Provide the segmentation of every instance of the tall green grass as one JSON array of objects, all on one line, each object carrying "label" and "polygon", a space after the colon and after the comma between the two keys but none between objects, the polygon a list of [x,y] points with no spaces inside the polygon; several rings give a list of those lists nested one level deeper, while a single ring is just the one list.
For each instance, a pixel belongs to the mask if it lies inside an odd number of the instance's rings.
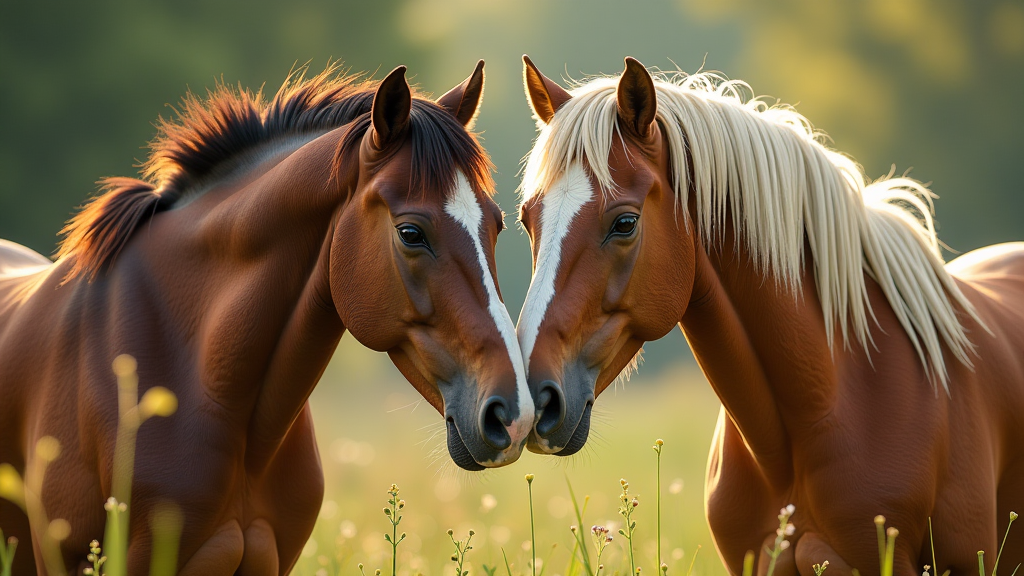
[{"label": "tall green grass", "polygon": [[[129,530],[129,513],[137,434],[141,425],[151,417],[169,417],[177,410],[177,400],[173,393],[162,387],[152,387],[138,400],[137,360],[127,354],[116,357],[112,367],[117,380],[119,416],[112,477],[112,496],[102,505],[108,514],[103,545],[94,539],[82,556],[91,565],[84,570],[85,576],[128,576],[127,561]],[[58,439],[47,435],[38,440],[24,480],[9,463],[0,463],[0,497],[12,502],[23,510],[34,527],[48,527],[37,533],[40,555],[47,572],[52,576],[65,576],[69,573],[63,563],[61,544],[71,533],[71,523],[65,519],[49,519],[41,498],[47,467],[60,456],[61,448]],[[158,507],[152,519],[153,539],[153,557],[150,576],[166,576],[175,574],[177,565],[177,549],[181,528],[181,513],[176,504],[168,502]],[[10,576],[17,543],[12,537],[5,547],[0,547],[0,576]]]}]

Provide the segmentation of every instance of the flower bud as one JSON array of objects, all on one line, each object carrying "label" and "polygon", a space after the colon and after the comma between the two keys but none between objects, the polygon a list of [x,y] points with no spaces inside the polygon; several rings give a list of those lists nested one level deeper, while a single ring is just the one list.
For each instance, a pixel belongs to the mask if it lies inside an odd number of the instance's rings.
[{"label": "flower bud", "polygon": [[137,369],[137,362],[135,358],[127,354],[121,354],[115,358],[112,364],[112,369],[116,376],[121,377],[127,377],[136,373]]},{"label": "flower bud", "polygon": [[71,525],[66,519],[56,519],[51,521],[47,529],[47,535],[54,540],[59,542],[67,539],[71,532]]},{"label": "flower bud", "polygon": [[13,466],[7,463],[0,463],[0,498],[17,503],[22,503],[24,498],[24,485],[22,479]]},{"label": "flower bud", "polygon": [[56,460],[59,456],[61,451],[59,442],[53,436],[43,436],[36,442],[36,455],[42,460],[48,463]]},{"label": "flower bud", "polygon": [[154,386],[145,392],[139,404],[139,411],[140,415],[143,420],[147,419],[152,416],[167,417],[173,415],[176,411],[178,406],[178,402],[175,394],[166,388],[159,386]]}]

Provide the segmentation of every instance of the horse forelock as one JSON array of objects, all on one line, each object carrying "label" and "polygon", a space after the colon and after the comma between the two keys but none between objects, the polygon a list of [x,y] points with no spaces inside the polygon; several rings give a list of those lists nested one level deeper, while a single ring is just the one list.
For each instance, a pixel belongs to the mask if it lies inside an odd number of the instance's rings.
[{"label": "horse forelock", "polygon": [[[408,189],[411,194],[419,194],[445,201],[458,189],[460,175],[468,181],[473,189],[491,198],[496,193],[492,175],[493,166],[488,156],[473,134],[467,131],[452,114],[430,100],[414,97],[405,134],[383,150],[371,170],[378,170],[404,146],[409,145],[411,150]],[[363,138],[372,125],[368,110],[352,122],[339,142],[332,173],[339,174],[345,162],[354,161]]]},{"label": "horse forelock", "polygon": [[[830,347],[839,332],[846,343],[855,340],[870,349],[869,321],[873,316],[865,282],[865,272],[878,283],[910,339],[932,381],[947,386],[947,371],[941,354],[943,341],[957,359],[970,367],[973,348],[953,304],[981,324],[974,310],[943,265],[932,216],[931,192],[917,180],[887,177],[872,183],[852,159],[823,145],[824,136],[790,106],[765,104],[744,82],[729,81],[717,73],[678,74],[655,73],[658,122],[669,150],[670,176],[680,208],[686,209],[691,189],[695,196],[697,228],[707,242],[721,241],[727,215],[759,271],[769,271],[794,294],[801,284],[804,240],[811,244],[815,278]],[[526,161],[521,191],[523,202],[560,191],[559,181],[576,163],[586,167],[606,198],[616,191],[608,159],[619,130],[616,100],[617,77],[598,77],[578,85],[548,124],[539,123],[540,134]]]}]

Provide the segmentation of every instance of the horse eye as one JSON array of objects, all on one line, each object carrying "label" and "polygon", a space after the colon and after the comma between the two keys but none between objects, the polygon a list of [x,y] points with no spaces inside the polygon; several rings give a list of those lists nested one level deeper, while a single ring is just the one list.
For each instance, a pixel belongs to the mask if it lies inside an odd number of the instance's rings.
[{"label": "horse eye", "polygon": [[425,236],[421,229],[414,225],[408,224],[404,224],[397,227],[399,237],[406,246],[415,247],[424,247],[428,246]]},{"label": "horse eye", "polygon": [[612,227],[611,235],[628,236],[634,232],[638,221],[638,215],[634,214],[625,214],[617,218]]}]

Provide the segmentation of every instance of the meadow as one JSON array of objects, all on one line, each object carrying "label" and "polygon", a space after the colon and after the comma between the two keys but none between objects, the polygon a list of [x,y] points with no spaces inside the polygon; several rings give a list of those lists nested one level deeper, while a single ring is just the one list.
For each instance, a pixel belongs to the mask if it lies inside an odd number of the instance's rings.
[{"label": "meadow", "polygon": [[[565,459],[525,453],[517,464],[476,474],[457,469],[447,455],[443,423],[409,388],[385,356],[367,351],[350,338],[343,342],[311,399],[327,489],[317,522],[292,573],[296,576],[615,576],[727,574],[711,543],[702,505],[705,451],[720,405],[697,368],[687,361],[666,364],[652,374],[617,383],[595,413],[590,442],[583,452]],[[118,380],[120,421],[112,496],[102,505],[107,513],[106,532],[81,553],[90,563],[86,576],[127,576],[128,524],[136,432],[151,417],[174,417],[178,402],[172,393],[157,385],[139,396],[135,358],[119,356],[112,366]],[[60,457],[59,441],[45,435],[37,444],[35,470],[25,482],[10,465],[0,463],[0,496],[22,506],[36,526],[49,526],[39,544],[49,574],[64,575],[59,545],[72,531],[67,519],[49,517],[39,497],[47,465]],[[182,522],[177,504],[163,504],[147,519],[154,542],[149,576],[174,576]],[[897,529],[875,516],[881,575],[892,576]],[[775,560],[791,544],[793,505],[781,509],[774,544],[769,550],[768,576],[774,574]],[[20,542],[0,534],[0,576],[13,576],[10,565]],[[755,550],[744,557],[744,576],[752,576]],[[986,576],[983,551],[978,552],[978,576]],[[823,576],[828,561],[812,566],[816,576]],[[991,573],[995,576],[1002,550],[1000,545]],[[936,573],[925,565],[923,576]],[[1010,511],[1010,526],[1018,517]]]},{"label": "meadow", "polygon": [[[389,485],[396,484],[405,503],[399,532],[408,534],[398,548],[398,576],[455,575],[454,546],[447,530],[452,529],[456,539],[465,540],[470,530],[475,531],[463,570],[481,576],[497,567],[499,574],[506,574],[503,550],[514,575],[531,574],[531,538],[527,475],[531,473],[539,575],[566,576],[576,539],[569,527],[579,524],[593,555],[591,526],[608,527],[613,538],[602,558],[603,574],[630,573],[619,513],[622,478],[628,480],[630,497],[637,496],[635,560],[647,574],[656,574],[656,455],[652,448],[657,438],[665,440],[661,465],[662,499],[662,556],[671,574],[685,574],[699,546],[692,574],[725,574],[711,542],[703,511],[703,480],[708,447],[720,404],[696,366],[687,362],[640,370],[631,380],[603,394],[595,409],[594,424],[587,447],[574,457],[561,458],[525,453],[515,465],[472,474],[455,468],[446,452],[444,426],[438,414],[404,381],[384,355],[371,353],[346,337],[311,399],[326,481],[325,501],[320,519],[295,571],[296,575],[357,574],[361,562],[367,575],[378,568],[390,575],[391,546],[383,537],[392,528],[382,509],[387,503]],[[587,506],[581,523],[576,517],[569,484],[580,507]]]},{"label": "meadow", "polygon": [[[670,573],[721,574],[726,572],[715,554],[703,513],[703,477],[708,445],[720,404],[693,363],[670,363],[606,392],[594,413],[594,422],[588,447],[573,457],[557,458],[527,453],[514,465],[473,474],[454,467],[446,448],[443,420],[404,380],[385,355],[368,351],[350,337],[344,339],[311,399],[325,479],[325,497],[318,522],[293,573],[299,576],[369,575],[426,576],[491,576],[495,574],[569,576],[586,573],[577,545],[584,540],[591,556],[595,554],[593,525],[605,528],[611,537],[601,557],[602,575],[630,574],[632,565],[657,574],[657,457],[654,440],[664,438],[660,468],[662,503],[662,558]],[[114,487],[117,502],[107,502],[108,533],[95,536],[107,549],[81,552],[109,558],[96,574],[123,574],[123,535],[128,533],[124,502],[130,499],[129,479]],[[132,392],[121,391],[122,423],[136,430],[149,417],[174,417],[174,408],[153,407],[156,394],[146,394],[136,402],[132,369],[127,374]],[[23,489],[12,469],[0,470],[0,495],[45,515],[33,498],[31,484]],[[633,527],[633,558],[621,530],[627,527],[619,512],[624,501],[628,506]],[[57,541],[71,531],[63,519],[40,517]],[[36,447],[47,462],[59,458],[60,445],[48,437]],[[31,553],[28,547],[10,551],[6,542],[0,558],[0,575],[13,554]],[[173,510],[163,521],[164,538],[176,541]],[[132,468],[131,460],[115,464],[122,473]],[[174,554],[175,542],[156,554]],[[399,542],[396,556],[386,534]],[[127,454],[134,448],[134,435],[129,433]],[[56,554],[55,540],[42,546]],[[397,527],[389,520],[402,516]]]}]

